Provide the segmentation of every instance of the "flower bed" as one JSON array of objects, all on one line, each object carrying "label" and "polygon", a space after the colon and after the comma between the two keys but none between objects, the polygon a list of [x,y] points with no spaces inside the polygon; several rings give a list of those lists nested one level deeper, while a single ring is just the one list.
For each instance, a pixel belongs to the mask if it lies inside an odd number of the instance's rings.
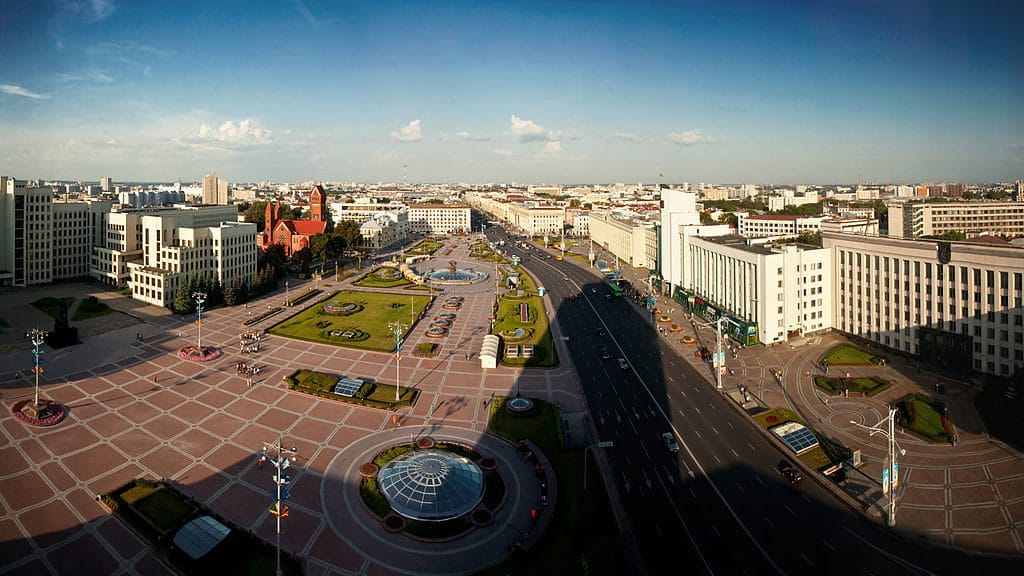
[{"label": "flower bed", "polygon": [[34,399],[27,399],[15,403],[12,409],[12,413],[17,419],[34,426],[46,427],[55,425],[62,421],[68,412],[66,407],[60,403],[53,400],[41,399],[40,402],[46,404],[50,415],[40,418],[36,418],[24,411],[25,407],[34,401]]},{"label": "flower bed", "polygon": [[205,346],[201,348],[191,345],[180,348],[178,354],[180,358],[195,362],[205,362],[213,360],[221,356],[223,352],[220,348],[209,346]]},{"label": "flower bed", "polygon": [[280,307],[275,307],[255,317],[250,318],[243,322],[243,326],[244,325],[248,326],[263,320],[280,312],[283,309]]}]

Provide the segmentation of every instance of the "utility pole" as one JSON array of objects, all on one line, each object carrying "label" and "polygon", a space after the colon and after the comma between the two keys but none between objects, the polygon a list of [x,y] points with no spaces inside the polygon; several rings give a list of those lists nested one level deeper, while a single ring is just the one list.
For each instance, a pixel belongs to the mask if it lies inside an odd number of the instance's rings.
[{"label": "utility pole", "polygon": [[396,381],[396,394],[395,398],[396,404],[400,399],[400,387],[401,389],[400,372],[401,348],[404,341],[401,337],[404,331],[407,326],[397,322],[392,322],[388,325],[395,338]]},{"label": "utility pole", "polygon": [[725,361],[724,354],[722,351],[722,323],[723,317],[720,315],[716,322],[716,341],[717,339],[715,362],[713,362],[716,372],[716,386],[720,391],[723,387],[722,380],[722,373],[725,368]]},{"label": "utility pole", "polygon": [[283,441],[280,437],[274,445],[264,444],[262,454],[259,460],[259,467],[262,467],[263,463],[269,461],[276,471],[272,477],[275,483],[276,493],[274,505],[270,511],[276,518],[276,575],[281,576],[280,551],[281,518],[288,515],[288,507],[282,504],[283,500],[290,498],[290,492],[286,486],[290,483],[290,476],[283,473],[296,459],[297,450],[294,446],[289,448],[283,447]]},{"label": "utility pole", "polygon": [[[898,483],[898,472],[897,453],[902,456],[906,454],[906,450],[901,448],[897,443],[894,432],[894,422],[897,411],[895,407],[889,406],[887,416],[871,427],[863,425],[851,420],[851,424],[869,431],[869,436],[880,434],[888,439],[888,459],[887,466],[883,473],[883,493],[888,489],[889,503],[887,522],[888,526],[895,526],[896,520],[896,490]],[[883,423],[887,424],[886,428],[882,428]]]}]

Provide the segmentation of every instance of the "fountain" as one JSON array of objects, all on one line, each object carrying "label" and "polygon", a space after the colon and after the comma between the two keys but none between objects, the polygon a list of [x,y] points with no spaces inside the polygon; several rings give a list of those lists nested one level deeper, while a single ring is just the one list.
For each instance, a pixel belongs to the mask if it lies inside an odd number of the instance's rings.
[{"label": "fountain", "polygon": [[448,269],[442,270],[432,270],[424,275],[429,282],[437,284],[471,284],[480,282],[486,280],[488,277],[487,273],[476,271],[470,268],[459,269],[455,260],[449,261]]}]

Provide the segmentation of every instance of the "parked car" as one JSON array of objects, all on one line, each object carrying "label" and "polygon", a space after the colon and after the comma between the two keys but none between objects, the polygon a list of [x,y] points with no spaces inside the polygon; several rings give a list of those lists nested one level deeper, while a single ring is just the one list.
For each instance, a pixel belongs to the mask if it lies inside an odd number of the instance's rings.
[{"label": "parked car", "polygon": [[670,451],[674,453],[679,451],[679,446],[674,436],[671,432],[662,433],[662,437],[667,447]]},{"label": "parked car", "polygon": [[620,357],[617,361],[620,369],[622,370],[626,370],[630,367],[625,359]]},{"label": "parked car", "polygon": [[791,463],[787,460],[781,460],[778,465],[778,470],[781,475],[793,484],[799,483],[802,479],[802,475],[799,470]]}]

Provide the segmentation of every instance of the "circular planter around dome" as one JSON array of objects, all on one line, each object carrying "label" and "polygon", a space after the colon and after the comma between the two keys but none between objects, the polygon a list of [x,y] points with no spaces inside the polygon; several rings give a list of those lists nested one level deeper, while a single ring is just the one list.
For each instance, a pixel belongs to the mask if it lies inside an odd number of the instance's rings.
[{"label": "circular planter around dome", "polygon": [[416,444],[417,448],[422,449],[430,449],[434,447],[436,442],[433,438],[429,437],[423,437],[416,440]]},{"label": "circular planter around dome", "polygon": [[494,517],[491,511],[483,507],[481,507],[474,510],[470,515],[470,519],[473,524],[477,526],[487,526],[493,523]]},{"label": "circular planter around dome", "polygon": [[376,477],[379,470],[379,467],[375,464],[371,462],[361,464],[359,471],[362,477],[367,478],[371,478]]},{"label": "circular planter around dome", "polygon": [[384,529],[389,532],[396,533],[404,530],[406,523],[406,518],[394,513],[389,513],[383,520]]},{"label": "circular planter around dome", "polygon": [[495,470],[497,465],[496,460],[492,457],[483,457],[478,462],[478,466],[485,472],[490,472]]},{"label": "circular planter around dome", "polygon": [[505,410],[511,414],[518,414],[520,415],[529,413],[533,410],[534,402],[528,398],[516,397],[505,402]]}]

